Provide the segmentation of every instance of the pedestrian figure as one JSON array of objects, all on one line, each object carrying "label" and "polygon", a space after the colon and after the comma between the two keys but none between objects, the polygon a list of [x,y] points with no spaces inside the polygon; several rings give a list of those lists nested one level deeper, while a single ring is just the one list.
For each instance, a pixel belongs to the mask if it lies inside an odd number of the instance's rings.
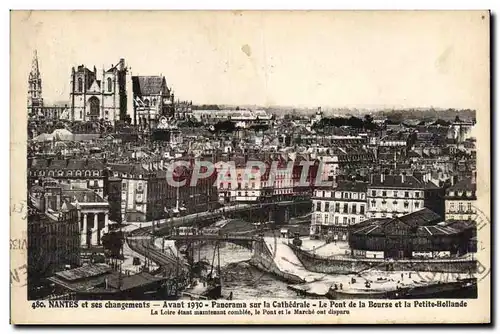
[{"label": "pedestrian figure", "polygon": [[343,288],[343,284],[341,282],[340,284],[340,290],[344,289]]},{"label": "pedestrian figure", "polygon": [[401,279],[403,279],[404,275],[405,274],[401,273]]}]

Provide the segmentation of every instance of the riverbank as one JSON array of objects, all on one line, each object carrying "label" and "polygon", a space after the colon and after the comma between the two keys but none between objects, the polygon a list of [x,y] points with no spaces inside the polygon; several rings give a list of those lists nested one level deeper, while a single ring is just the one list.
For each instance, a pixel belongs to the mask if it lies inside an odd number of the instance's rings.
[{"label": "riverbank", "polygon": [[350,274],[362,272],[373,268],[384,271],[406,271],[444,273],[463,273],[476,272],[477,262],[469,258],[437,259],[405,259],[388,261],[384,259],[376,259],[354,258],[345,255],[337,254],[330,256],[320,255],[302,247],[298,247],[289,243],[289,247],[307,270],[328,274]]},{"label": "riverbank", "polygon": [[[329,298],[330,289],[341,291],[346,294],[394,291],[398,289],[412,289],[435,285],[437,282],[454,284],[460,280],[471,278],[468,273],[458,273],[442,275],[433,271],[399,270],[387,271],[373,266],[369,267],[364,264],[360,271],[344,270],[339,273],[323,273],[309,270],[308,265],[301,260],[293,246],[289,245],[287,239],[277,238],[264,238],[264,247],[255,250],[250,263],[260,269],[274,274],[289,283],[288,289],[295,291],[297,295],[315,298]],[[348,264],[357,263],[355,259]]]}]

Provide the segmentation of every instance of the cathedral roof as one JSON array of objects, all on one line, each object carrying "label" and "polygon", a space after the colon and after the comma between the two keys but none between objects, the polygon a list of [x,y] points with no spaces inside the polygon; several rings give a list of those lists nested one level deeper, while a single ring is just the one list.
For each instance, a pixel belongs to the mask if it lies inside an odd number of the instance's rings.
[{"label": "cathedral roof", "polygon": [[166,82],[165,78],[161,76],[133,76],[132,78],[133,90],[134,94],[142,96],[149,95],[158,95],[162,93],[168,95],[169,91]]}]

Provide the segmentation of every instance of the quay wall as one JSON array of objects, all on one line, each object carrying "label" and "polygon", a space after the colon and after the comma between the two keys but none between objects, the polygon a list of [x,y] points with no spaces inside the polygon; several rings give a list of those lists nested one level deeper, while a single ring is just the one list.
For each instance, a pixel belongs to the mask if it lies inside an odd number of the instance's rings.
[{"label": "quay wall", "polygon": [[272,274],[284,281],[293,284],[299,284],[306,282],[298,276],[293,274],[288,273],[280,270],[274,261],[272,253],[269,249],[265,242],[255,241],[253,249],[252,256],[249,262],[252,265],[261,270]]},{"label": "quay wall", "polygon": [[466,259],[456,259],[424,260],[415,259],[411,260],[397,260],[390,262],[380,259],[357,259],[342,257],[325,257],[312,254],[296,246],[288,244],[302,263],[305,269],[310,271],[331,274],[349,274],[358,273],[371,268],[388,271],[422,271],[452,273],[461,273],[476,272],[477,268],[477,261]]}]

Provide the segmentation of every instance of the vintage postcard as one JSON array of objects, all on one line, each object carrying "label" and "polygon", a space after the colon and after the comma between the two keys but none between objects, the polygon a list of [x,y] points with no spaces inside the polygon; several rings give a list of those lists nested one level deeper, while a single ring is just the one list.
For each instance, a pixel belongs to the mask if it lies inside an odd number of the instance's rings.
[{"label": "vintage postcard", "polygon": [[271,324],[490,323],[491,282],[490,155],[490,12],[480,11],[11,11],[11,225],[10,246],[11,322],[15,324]]}]

